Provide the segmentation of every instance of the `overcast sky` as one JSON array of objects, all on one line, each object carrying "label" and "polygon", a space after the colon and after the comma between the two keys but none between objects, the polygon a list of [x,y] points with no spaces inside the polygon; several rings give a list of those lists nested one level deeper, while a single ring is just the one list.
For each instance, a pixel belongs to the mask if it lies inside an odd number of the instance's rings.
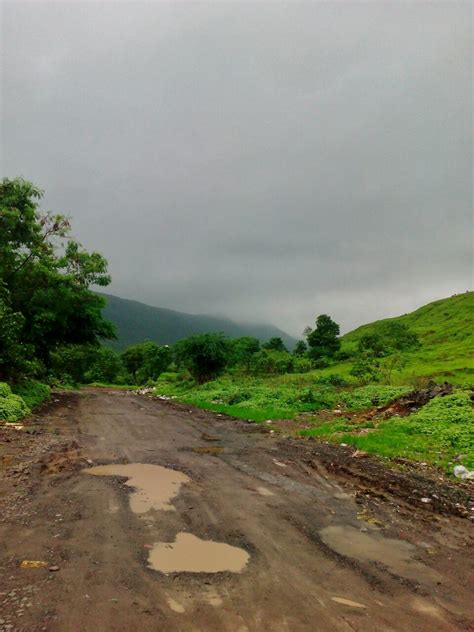
[{"label": "overcast sky", "polygon": [[472,287],[472,66],[470,2],[336,2],[194,3],[170,2],[4,3],[2,21],[2,176],[24,175],[46,191],[45,207],[72,215],[75,236],[87,247],[106,255],[113,278],[110,293],[188,312],[223,314],[237,319],[269,321],[296,335],[321,312],[332,314],[345,330],[376,318],[403,313],[432,300]]}]

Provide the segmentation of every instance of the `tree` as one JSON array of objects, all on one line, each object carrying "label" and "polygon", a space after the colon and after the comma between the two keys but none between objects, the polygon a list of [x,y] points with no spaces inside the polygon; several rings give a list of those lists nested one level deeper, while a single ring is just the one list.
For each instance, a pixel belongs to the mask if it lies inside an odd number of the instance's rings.
[{"label": "tree", "polygon": [[369,333],[365,334],[359,339],[357,348],[359,353],[369,353],[376,357],[384,357],[396,352],[405,351],[409,351],[418,347],[419,343],[417,335],[409,330],[407,326],[397,321],[386,321],[376,326],[374,330]]},{"label": "tree", "polygon": [[151,341],[146,341],[129,347],[122,354],[121,359],[126,369],[133,378],[133,381],[143,383],[149,380],[156,380],[163,371],[166,370],[171,362],[172,356],[170,348],[166,345],[161,347]]},{"label": "tree", "polygon": [[287,352],[287,350],[285,346],[281,337],[271,337],[267,342],[262,345],[262,349],[277,351],[283,352]]},{"label": "tree", "polygon": [[322,314],[316,318],[316,326],[314,330],[307,330],[307,340],[309,348],[309,354],[311,358],[316,360],[323,357],[332,358],[340,348],[340,341],[338,337],[340,332],[340,326],[327,315]]},{"label": "tree", "polygon": [[124,368],[120,357],[116,352],[109,348],[102,346],[95,349],[95,353],[90,364],[85,373],[85,382],[88,383],[94,382],[113,383],[117,383],[117,381]]},{"label": "tree", "polygon": [[110,282],[106,261],[99,253],[88,253],[74,240],[69,239],[70,221],[62,215],[40,212],[38,204],[43,194],[36,186],[20,178],[10,180],[4,178],[0,184],[0,261],[1,317],[0,330],[7,331],[10,341],[9,348],[16,358],[0,359],[0,373],[12,377],[18,366],[22,365],[22,349],[27,350],[29,369],[23,365],[22,371],[33,373],[51,365],[51,355],[59,346],[89,344],[98,345],[101,339],[114,337],[114,327],[101,316],[106,300],[89,290],[92,284],[104,286]]},{"label": "tree", "polygon": [[383,360],[381,364],[381,370],[384,377],[388,384],[390,385],[391,383],[393,373],[402,371],[405,367],[407,365],[408,361],[406,357],[400,353],[394,353]]},{"label": "tree", "polygon": [[387,347],[384,340],[380,335],[376,334],[365,334],[359,339],[357,347],[357,352],[361,354],[369,354],[375,357],[383,357],[388,352]]},{"label": "tree", "polygon": [[380,371],[380,360],[371,354],[369,353],[360,353],[356,358],[355,362],[350,372],[351,374],[359,379],[361,383],[378,382],[381,376]]},{"label": "tree", "polygon": [[257,338],[249,336],[243,336],[232,341],[232,354],[234,362],[238,365],[244,366],[247,372],[249,372],[254,355],[260,350],[260,343]]},{"label": "tree", "polygon": [[306,355],[308,349],[306,344],[303,340],[299,340],[296,344],[293,353],[296,356],[305,356],[305,353]]},{"label": "tree", "polygon": [[295,360],[293,356],[286,351],[278,351],[265,349],[261,349],[254,357],[254,363],[253,361],[254,371],[258,374],[282,374],[292,372],[294,367]]},{"label": "tree", "polygon": [[179,365],[184,365],[198,383],[203,383],[215,378],[222,373],[229,360],[230,354],[230,344],[223,334],[210,334],[194,335],[177,343],[174,348],[176,360]]}]

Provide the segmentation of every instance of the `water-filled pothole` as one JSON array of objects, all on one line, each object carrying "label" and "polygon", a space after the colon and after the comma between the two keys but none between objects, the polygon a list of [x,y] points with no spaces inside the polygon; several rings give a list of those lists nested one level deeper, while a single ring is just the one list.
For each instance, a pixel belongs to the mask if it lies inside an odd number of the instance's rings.
[{"label": "water-filled pothole", "polygon": [[157,465],[134,463],[132,464],[112,464],[93,467],[84,471],[90,474],[98,476],[120,476],[129,478],[125,484],[134,489],[130,497],[130,508],[134,513],[141,514],[151,509],[162,510],[176,510],[170,502],[179,492],[181,485],[190,481],[189,477],[181,472]]},{"label": "water-filled pothole", "polygon": [[148,563],[149,568],[160,571],[166,574],[176,572],[208,573],[227,572],[239,573],[245,568],[250,557],[245,550],[225,543],[203,540],[190,533],[181,532],[177,534],[175,541],[170,543],[162,542],[156,543],[149,554]]}]

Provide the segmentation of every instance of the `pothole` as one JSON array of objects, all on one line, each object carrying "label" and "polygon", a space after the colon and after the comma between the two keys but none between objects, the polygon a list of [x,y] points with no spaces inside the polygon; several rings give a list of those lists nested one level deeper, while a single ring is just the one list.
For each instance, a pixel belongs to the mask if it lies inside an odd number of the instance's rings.
[{"label": "pothole", "polygon": [[177,572],[208,573],[227,572],[240,573],[248,563],[250,556],[245,550],[225,543],[208,540],[203,540],[190,533],[181,532],[177,534],[175,541],[170,543],[162,542],[156,543],[149,553],[148,567],[166,574]]},{"label": "pothole", "polygon": [[131,510],[135,513],[140,514],[145,513],[151,509],[172,511],[176,509],[170,502],[179,492],[181,485],[189,482],[190,478],[182,472],[156,465],[148,464],[135,463],[131,464],[112,464],[93,467],[83,471],[89,474],[97,476],[119,476],[128,478],[125,484],[134,489],[129,500]]},{"label": "pothole", "polygon": [[321,537],[324,543],[339,554],[365,562],[373,562],[382,564],[399,576],[417,580],[421,579],[435,581],[439,576],[437,572],[414,559],[416,552],[416,546],[405,541],[387,538],[376,533],[370,534],[349,526],[329,526],[320,531]]}]

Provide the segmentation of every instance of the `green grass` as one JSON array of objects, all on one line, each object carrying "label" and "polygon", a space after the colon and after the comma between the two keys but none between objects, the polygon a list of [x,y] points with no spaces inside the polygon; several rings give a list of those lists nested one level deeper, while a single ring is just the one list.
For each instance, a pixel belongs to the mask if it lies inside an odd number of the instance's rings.
[{"label": "green grass", "polygon": [[[452,470],[453,459],[469,468],[474,468],[474,411],[468,391],[458,390],[454,394],[444,397],[436,397],[418,411],[406,417],[394,417],[381,421],[376,427],[373,421],[358,421],[354,423],[346,418],[332,422],[316,423],[314,427],[300,431],[301,436],[324,437],[335,442],[351,444],[359,449],[388,458],[401,457],[417,461],[423,461]],[[363,428],[370,430],[365,434],[351,434]]]},{"label": "green grass", "polygon": [[[301,374],[288,374],[263,378],[233,373],[203,385],[198,385],[173,373],[163,374],[156,384],[156,394],[176,397],[178,401],[210,410],[258,422],[267,420],[294,419],[295,431],[304,436],[310,436],[351,444],[362,450],[391,459],[398,457],[428,462],[452,470],[452,459],[463,455],[458,462],[474,468],[473,410],[466,387],[474,384],[474,292],[464,294],[433,302],[411,313],[391,320],[401,321],[417,334],[421,343],[419,348],[407,354],[408,363],[402,372],[395,374],[392,385],[375,384],[359,387],[351,375],[352,361],[346,361],[334,364],[326,368]],[[436,398],[416,413],[404,418],[395,417],[385,420],[366,420],[362,415],[344,416],[344,411],[353,413],[388,404],[430,378],[438,382],[447,381],[462,387],[449,397]],[[362,335],[373,332],[378,326],[377,322],[359,328],[342,337],[342,351],[353,351]],[[332,384],[334,374],[347,382],[343,387]],[[342,414],[321,411],[329,411],[341,405]],[[310,427],[299,431],[302,423]],[[301,413],[310,413],[300,418]]]},{"label": "green grass", "polygon": [[49,400],[51,396],[50,389],[46,384],[32,380],[25,380],[17,384],[12,387],[12,391],[23,399],[29,409],[33,409],[35,408],[45,401]]},{"label": "green grass", "polygon": [[[461,385],[474,385],[474,291],[465,293],[430,303],[409,314],[364,325],[342,337],[342,350],[351,352],[355,349],[361,336],[372,333],[380,323],[388,321],[401,322],[418,335],[421,345],[419,349],[407,354],[408,362],[406,368],[394,378],[399,385],[412,382],[421,377],[427,377],[439,382],[446,381]],[[341,374],[350,371],[351,365],[347,362],[330,368]]]}]

